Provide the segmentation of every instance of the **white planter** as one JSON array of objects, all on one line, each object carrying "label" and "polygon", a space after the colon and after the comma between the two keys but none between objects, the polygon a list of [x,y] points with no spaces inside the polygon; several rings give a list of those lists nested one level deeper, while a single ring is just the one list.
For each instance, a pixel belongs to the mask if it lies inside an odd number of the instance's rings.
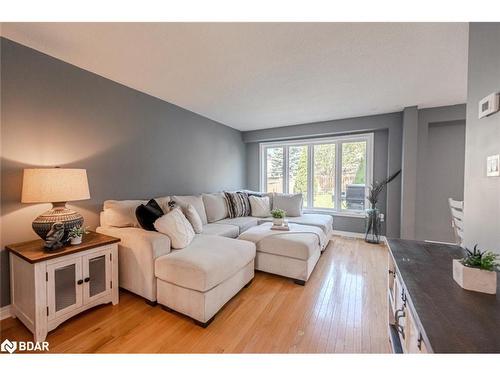
[{"label": "white planter", "polygon": [[78,237],[72,237],[70,241],[71,245],[77,245],[82,243],[82,236]]},{"label": "white planter", "polygon": [[277,226],[282,226],[283,224],[284,219],[282,218],[273,218],[273,224]]},{"label": "white planter", "polygon": [[496,294],[497,286],[497,272],[493,271],[488,271],[464,266],[458,259],[453,259],[453,278],[461,287],[467,290],[475,291],[490,294]]}]

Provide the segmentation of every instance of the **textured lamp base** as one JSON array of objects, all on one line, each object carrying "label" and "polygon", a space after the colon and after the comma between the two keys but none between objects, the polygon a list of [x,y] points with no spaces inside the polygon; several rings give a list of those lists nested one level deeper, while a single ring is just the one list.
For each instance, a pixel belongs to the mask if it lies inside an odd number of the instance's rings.
[{"label": "textured lamp base", "polygon": [[64,234],[63,241],[67,239],[68,233],[71,228],[83,226],[83,218],[81,214],[72,209],[66,207],[64,202],[62,203],[54,203],[52,209],[47,211],[39,216],[33,221],[32,226],[33,229],[44,241],[54,222],[62,222],[64,226]]}]

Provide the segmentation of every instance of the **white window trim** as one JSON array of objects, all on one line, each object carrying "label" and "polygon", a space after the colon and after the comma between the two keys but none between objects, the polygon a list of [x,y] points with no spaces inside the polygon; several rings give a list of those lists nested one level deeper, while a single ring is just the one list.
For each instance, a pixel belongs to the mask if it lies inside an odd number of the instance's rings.
[{"label": "white window trim", "polygon": [[[365,133],[361,134],[339,136],[318,138],[299,140],[290,140],[278,142],[261,142],[259,145],[259,183],[260,191],[265,191],[266,183],[266,158],[264,153],[267,148],[280,147],[284,147],[283,180],[284,193],[288,193],[288,148],[291,146],[309,146],[308,151],[308,176],[312,176],[314,157],[312,150],[312,146],[316,144],[334,143],[338,145],[346,141],[367,141],[367,155],[366,176],[367,186],[373,183],[373,179],[374,133]],[[323,213],[336,216],[355,217],[365,217],[364,211],[344,210],[312,207],[312,194],[308,194],[307,208],[303,211],[307,213]],[[339,146],[336,146],[337,149],[336,154],[336,184],[340,187],[341,173],[342,153]],[[312,192],[313,179],[308,177],[308,192]],[[336,193],[336,207],[340,207],[340,196]],[[369,207],[369,202],[365,197],[365,207]]]}]

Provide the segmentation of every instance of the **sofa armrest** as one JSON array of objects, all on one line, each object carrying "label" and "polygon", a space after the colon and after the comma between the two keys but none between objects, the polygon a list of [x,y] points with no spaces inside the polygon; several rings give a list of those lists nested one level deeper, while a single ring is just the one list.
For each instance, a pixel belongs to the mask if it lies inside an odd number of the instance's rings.
[{"label": "sofa armrest", "polygon": [[148,231],[141,228],[131,227],[124,227],[124,228],[105,226],[97,227],[96,231],[100,233],[119,238],[121,240],[120,245],[132,248],[142,249],[140,251],[146,251],[153,260],[160,256],[167,254],[171,251],[171,245],[169,237],[156,231]]},{"label": "sofa armrest", "polygon": [[115,237],[120,238],[118,260],[119,258],[119,282],[120,286],[151,301],[156,301],[156,281],[154,273],[154,262],[156,258],[170,253],[171,249],[171,245],[169,237],[163,234],[152,231],[147,231],[141,228],[130,227],[122,228],[106,226],[96,228],[97,232]]}]

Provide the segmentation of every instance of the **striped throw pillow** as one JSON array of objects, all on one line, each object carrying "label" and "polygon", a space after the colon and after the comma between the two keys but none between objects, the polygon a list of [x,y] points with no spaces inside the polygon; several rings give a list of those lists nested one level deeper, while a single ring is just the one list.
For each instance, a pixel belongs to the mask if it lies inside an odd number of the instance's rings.
[{"label": "striped throw pillow", "polygon": [[228,214],[229,218],[232,218],[246,216],[250,216],[251,209],[247,193],[243,192],[224,192],[227,201],[228,207]]}]

